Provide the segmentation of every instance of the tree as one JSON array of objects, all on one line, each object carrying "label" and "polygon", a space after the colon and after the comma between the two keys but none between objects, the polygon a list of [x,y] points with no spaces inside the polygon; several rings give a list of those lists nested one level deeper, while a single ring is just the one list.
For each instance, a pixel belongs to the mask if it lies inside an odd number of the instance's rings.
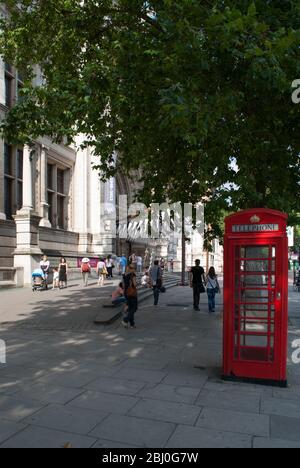
[{"label": "tree", "polygon": [[[197,202],[204,200],[207,206],[207,222],[214,228],[221,228],[215,222],[225,210],[253,207],[268,207],[286,211],[292,215],[299,210],[300,189],[299,152],[300,146],[299,107],[292,103],[292,82],[300,76],[300,5],[298,1],[266,0],[154,0],[104,0],[100,2],[89,0],[46,0],[22,1],[8,0],[7,4],[10,17],[2,25],[0,51],[5,58],[28,72],[22,101],[11,110],[2,126],[4,137],[10,141],[26,142],[45,134],[59,141],[65,134],[71,141],[78,132],[86,135],[85,145],[93,146],[99,157],[99,167],[107,177],[120,167],[129,174],[141,168],[144,187],[141,194],[144,201],[163,200]],[[31,84],[38,63],[44,80],[37,87]],[[111,163],[114,149],[120,154],[116,168]]]},{"label": "tree", "polygon": [[298,226],[295,226],[295,231],[294,236],[295,234],[294,242],[294,246],[297,251],[300,251],[296,249],[300,249],[300,225],[296,225]]}]

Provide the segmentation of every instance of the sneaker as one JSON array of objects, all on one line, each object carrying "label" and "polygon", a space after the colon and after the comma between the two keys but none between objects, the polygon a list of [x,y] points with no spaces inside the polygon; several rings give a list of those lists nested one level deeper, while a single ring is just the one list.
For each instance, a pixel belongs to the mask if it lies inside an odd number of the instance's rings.
[{"label": "sneaker", "polygon": [[124,328],[128,329],[129,327],[128,323],[124,321],[122,321],[122,326],[123,324]]}]

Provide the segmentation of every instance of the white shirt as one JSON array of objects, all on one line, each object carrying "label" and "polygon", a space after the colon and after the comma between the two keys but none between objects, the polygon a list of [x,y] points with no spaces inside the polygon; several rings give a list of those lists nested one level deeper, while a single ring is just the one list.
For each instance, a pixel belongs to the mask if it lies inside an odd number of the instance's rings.
[{"label": "white shirt", "polygon": [[48,273],[50,268],[50,261],[45,261],[47,262],[41,261],[40,264],[41,269],[46,273]]},{"label": "white shirt", "polygon": [[103,271],[103,270],[105,267],[105,263],[103,262],[99,262],[97,266],[97,271]]},{"label": "white shirt", "polygon": [[208,276],[207,279],[207,289],[216,289],[218,286],[218,282],[217,277],[214,279],[212,279],[212,278]]}]

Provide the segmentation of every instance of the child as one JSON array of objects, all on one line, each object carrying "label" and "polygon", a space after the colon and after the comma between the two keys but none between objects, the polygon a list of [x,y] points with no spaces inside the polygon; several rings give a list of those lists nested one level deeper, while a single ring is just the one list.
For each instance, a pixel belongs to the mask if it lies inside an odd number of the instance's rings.
[{"label": "child", "polygon": [[143,288],[149,288],[150,286],[150,278],[148,273],[147,270],[144,274],[144,275],[141,280],[141,284]]},{"label": "child", "polygon": [[53,281],[53,290],[58,289],[59,291],[59,273],[58,268],[54,268]]}]

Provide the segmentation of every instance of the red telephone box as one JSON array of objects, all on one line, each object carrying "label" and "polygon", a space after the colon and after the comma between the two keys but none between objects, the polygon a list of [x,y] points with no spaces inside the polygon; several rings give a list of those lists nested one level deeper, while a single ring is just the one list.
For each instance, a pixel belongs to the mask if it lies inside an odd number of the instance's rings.
[{"label": "red telephone box", "polygon": [[287,215],[273,210],[263,209],[253,209],[235,214],[226,218],[225,251],[224,280],[224,358],[223,379],[228,380],[240,380],[287,387],[287,353],[288,331],[288,256]]}]

